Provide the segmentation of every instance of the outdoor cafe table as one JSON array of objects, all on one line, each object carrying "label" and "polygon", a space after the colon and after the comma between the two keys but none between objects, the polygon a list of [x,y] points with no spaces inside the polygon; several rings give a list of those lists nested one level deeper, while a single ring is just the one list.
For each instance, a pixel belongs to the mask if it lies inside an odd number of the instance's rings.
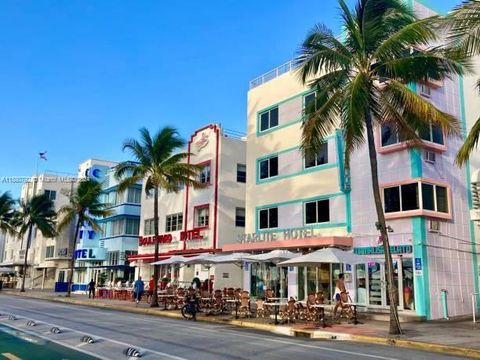
[{"label": "outdoor cafe table", "polygon": [[289,304],[285,302],[266,302],[265,301],[264,306],[274,306],[274,311],[275,319],[274,323],[275,325],[279,324],[278,319],[278,315],[280,306],[284,306]]},{"label": "outdoor cafe table", "polygon": [[238,319],[238,306],[240,302],[240,300],[236,299],[229,299],[225,301],[228,303],[235,303],[235,319]]},{"label": "outdoor cafe table", "polygon": [[157,294],[158,298],[160,298],[164,299],[164,301],[165,305],[163,310],[167,310],[168,300],[174,298],[178,296],[171,294],[172,295],[164,294]]}]

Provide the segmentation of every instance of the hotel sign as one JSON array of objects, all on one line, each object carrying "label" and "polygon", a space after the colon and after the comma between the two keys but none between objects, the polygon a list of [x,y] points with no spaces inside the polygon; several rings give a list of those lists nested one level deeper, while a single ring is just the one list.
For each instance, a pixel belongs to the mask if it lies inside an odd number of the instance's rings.
[{"label": "hotel sign", "polygon": [[[155,243],[155,236],[140,236],[139,239],[139,246],[143,246],[154,245]],[[167,244],[172,243],[173,239],[173,238],[172,234],[163,234],[158,236],[158,243],[161,244]]]},{"label": "hotel sign", "polygon": [[[353,252],[358,255],[383,255],[384,253],[384,248],[383,246],[379,246],[377,247],[358,247],[353,249]],[[390,246],[390,253],[393,254],[410,254],[414,251],[411,245],[400,245],[398,246]]]},{"label": "hotel sign", "polygon": [[258,233],[254,233],[242,234],[238,236],[237,240],[241,243],[273,242],[274,241],[304,239],[311,238],[316,236],[313,228],[293,228],[291,229],[287,229],[280,232],[274,232],[270,231]]}]

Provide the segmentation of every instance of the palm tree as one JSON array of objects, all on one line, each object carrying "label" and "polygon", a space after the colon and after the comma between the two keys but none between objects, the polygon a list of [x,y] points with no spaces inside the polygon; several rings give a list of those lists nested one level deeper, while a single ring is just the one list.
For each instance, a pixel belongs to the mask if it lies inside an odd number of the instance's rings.
[{"label": "palm tree", "polygon": [[12,222],[15,212],[14,205],[15,207],[15,202],[11,197],[9,192],[5,192],[0,195],[0,232],[14,232],[15,230]]},{"label": "palm tree", "polygon": [[[449,15],[450,31],[454,47],[458,48],[468,56],[473,56],[480,55],[480,0],[469,0],[454,9],[454,11]],[[462,165],[467,162],[473,150],[477,148],[480,136],[480,117],[475,123],[458,153],[456,159],[457,164]],[[480,89],[480,78],[476,86]]]},{"label": "palm tree", "polygon": [[[167,192],[178,192],[180,187],[185,185],[200,189],[203,185],[196,180],[197,175],[201,167],[190,164],[186,161],[190,154],[180,150],[185,147],[185,142],[179,135],[176,129],[168,126],[161,129],[152,137],[149,131],[145,128],[140,128],[140,141],[133,139],[124,140],[123,150],[129,150],[133,156],[136,162],[123,162],[117,166],[115,174],[117,178],[121,180],[118,189],[121,192],[140,181],[145,180],[145,192],[149,195],[153,190],[154,206],[154,230],[155,240],[159,235],[159,193],[161,189]],[[154,286],[151,307],[158,307],[157,287],[158,281],[158,266],[154,265]],[[156,240],[154,261],[157,262],[159,257],[159,244]]]},{"label": "palm tree", "polygon": [[390,310],[390,333],[395,334],[401,333],[397,309],[397,289],[394,282],[392,261],[386,224],[379,186],[377,156],[374,140],[374,127],[385,124],[393,127],[414,145],[418,145],[421,140],[417,134],[429,127],[431,123],[442,127],[447,134],[459,134],[458,121],[454,117],[439,110],[412,90],[409,84],[425,81],[429,78],[439,80],[454,74],[461,74],[463,58],[456,53],[447,51],[440,47],[428,47],[432,41],[438,40],[437,17],[418,20],[410,9],[400,0],[359,0],[354,10],[350,10],[344,0],[339,0],[344,40],[338,40],[326,26],[318,25],[308,34],[301,47],[297,60],[298,74],[302,82],[316,91],[316,102],[305,109],[303,126],[302,147],[305,153],[315,152],[319,150],[326,137],[339,127],[343,130],[345,145],[345,163],[348,170],[351,153],[366,142],[368,146],[373,196],[377,215],[377,227],[383,239]]},{"label": "palm tree", "polygon": [[57,228],[59,232],[63,231],[75,222],[75,231],[74,236],[71,240],[69,247],[71,251],[70,269],[67,281],[68,283],[67,297],[71,296],[71,289],[75,259],[75,246],[81,225],[88,225],[96,232],[100,232],[101,228],[98,224],[98,219],[104,217],[111,215],[112,211],[108,209],[109,204],[101,202],[102,184],[92,179],[88,179],[80,182],[76,189],[65,194],[69,199],[69,203],[61,208],[58,213],[60,218],[59,223]]},{"label": "palm tree", "polygon": [[15,213],[14,225],[17,226],[19,235],[23,237],[28,230],[23,269],[23,277],[22,281],[21,292],[25,292],[25,283],[28,253],[31,244],[31,240],[34,226],[38,229],[44,237],[53,238],[56,234],[55,226],[57,214],[56,214],[53,201],[44,194],[33,196],[31,199],[20,202],[20,206],[16,214]]}]

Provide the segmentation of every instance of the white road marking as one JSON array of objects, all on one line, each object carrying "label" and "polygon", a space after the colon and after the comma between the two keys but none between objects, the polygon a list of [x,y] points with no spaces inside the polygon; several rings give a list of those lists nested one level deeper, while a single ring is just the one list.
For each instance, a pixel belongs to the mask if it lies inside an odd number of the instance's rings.
[{"label": "white road marking", "polygon": [[[107,341],[127,347],[139,348],[139,350],[159,355],[170,359],[177,360],[189,360],[189,359],[161,352],[154,350],[141,347],[123,342],[97,335],[90,332],[88,333],[73,329],[68,327],[62,326],[44,321],[32,319],[41,323],[46,324],[52,326],[56,326],[69,331],[80,334],[92,336],[95,339],[99,339]],[[76,348],[58,341],[46,336],[26,330],[22,328],[16,327],[8,323],[7,327],[8,326],[12,327],[20,331],[51,341],[75,350]],[[112,360],[109,358],[105,358],[95,354],[91,352],[88,352],[82,349],[81,351],[86,353],[95,357],[99,357],[105,360]],[[30,310],[26,310],[31,312],[40,313],[36,311]],[[3,313],[8,315],[12,315],[14,314],[4,312]],[[18,308],[14,306],[8,305],[11,307]],[[30,320],[31,318],[29,315],[28,317]],[[26,318],[26,316],[21,316]]]},{"label": "white road marking", "polygon": [[[338,349],[301,343],[285,340],[274,338],[270,336],[263,336],[261,340],[275,343],[279,343],[306,348],[310,348],[315,349],[337,353],[341,353],[345,354],[377,359],[388,360],[399,360],[396,358],[386,357],[378,355],[369,354]],[[218,333],[218,329],[214,327],[208,329],[204,328],[200,329],[196,327],[184,325],[176,324],[174,325],[178,328],[179,327],[197,332],[207,332]],[[222,333],[227,333],[231,335],[258,340],[258,336],[245,334],[239,331],[233,330],[222,329]],[[49,315],[48,313],[35,311],[30,309],[26,309],[12,305],[6,305],[11,307],[26,311],[37,313],[44,315]],[[76,307],[78,310],[105,314],[98,310],[86,309]],[[154,322],[158,325],[159,321],[135,318],[136,321]],[[127,345],[127,344],[106,338],[104,338],[115,343],[123,344]],[[63,305],[59,306],[71,309],[69,306]],[[71,329],[70,330],[78,333],[82,333],[82,332]],[[68,329],[67,326],[62,328]],[[86,335],[92,335],[91,333]],[[99,338],[103,338],[100,335]]]}]

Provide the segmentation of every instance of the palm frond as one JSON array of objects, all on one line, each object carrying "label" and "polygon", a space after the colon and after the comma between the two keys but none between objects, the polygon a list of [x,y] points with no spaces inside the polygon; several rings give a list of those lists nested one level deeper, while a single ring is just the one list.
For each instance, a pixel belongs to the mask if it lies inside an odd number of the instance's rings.
[{"label": "palm frond", "polygon": [[473,150],[477,148],[479,143],[480,135],[480,117],[473,126],[458,153],[456,157],[456,163],[460,166],[464,165],[468,160]]}]

